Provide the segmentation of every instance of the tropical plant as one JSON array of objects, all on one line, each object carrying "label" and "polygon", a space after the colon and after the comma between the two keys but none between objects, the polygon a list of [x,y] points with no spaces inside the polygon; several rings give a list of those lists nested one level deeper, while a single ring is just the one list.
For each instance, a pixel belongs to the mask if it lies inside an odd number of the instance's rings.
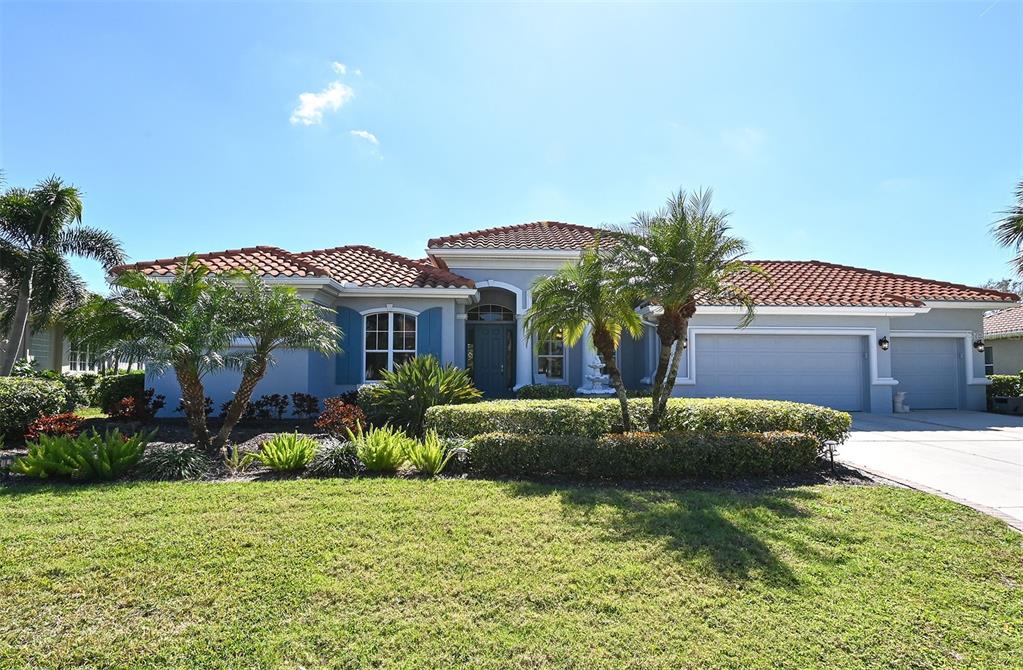
[{"label": "tropical plant", "polygon": [[67,394],[65,388],[60,382],[47,379],[19,377],[0,378],[0,437],[6,436],[13,439],[21,439],[27,427],[34,421],[42,417],[58,414],[67,409]]},{"label": "tropical plant", "polygon": [[405,460],[405,456],[409,444],[412,440],[401,430],[387,425],[363,430],[361,426],[347,432],[349,442],[354,446],[356,454],[366,470],[379,473],[396,472]]},{"label": "tropical plant", "polygon": [[289,472],[303,469],[312,459],[315,455],[317,450],[317,441],[307,436],[300,436],[297,432],[277,435],[262,444],[259,451],[249,455],[251,459],[275,471]]},{"label": "tropical plant", "polygon": [[363,467],[352,443],[331,438],[322,441],[313,458],[306,469],[311,475],[327,477],[332,476],[342,476],[355,475],[362,471]]},{"label": "tropical plant", "polygon": [[107,232],[83,225],[81,192],[53,175],[31,189],[9,188],[0,198],[0,286],[8,287],[0,296],[0,321],[6,331],[6,342],[0,361],[0,376],[10,375],[28,335],[30,321],[39,327],[51,322],[56,314],[82,302],[87,294],[82,280],[70,267],[67,256],[76,256],[98,260],[107,271],[125,260],[119,241]]},{"label": "tropical plant", "polygon": [[82,419],[71,412],[41,417],[30,423],[25,432],[25,441],[35,441],[42,435],[56,436],[61,435],[76,435],[81,427]]},{"label": "tropical plant", "polygon": [[643,322],[636,310],[638,298],[634,289],[627,284],[617,282],[607,255],[596,246],[585,250],[578,261],[565,266],[551,276],[539,278],[532,286],[532,304],[525,317],[525,329],[538,344],[560,332],[566,345],[574,345],[584,336],[588,327],[593,346],[607,371],[620,403],[624,430],[631,430],[631,425],[626,390],[615,356],[623,330],[638,338],[643,333]]},{"label": "tropical plant", "polygon": [[140,397],[128,396],[121,399],[109,413],[110,418],[114,420],[150,422],[165,405],[165,396],[155,394],[155,390],[151,388],[145,390]]},{"label": "tropical plant", "polygon": [[406,459],[413,465],[418,472],[435,477],[440,474],[453,456],[453,452],[449,451],[443,441],[434,430],[428,430],[421,440],[411,440],[406,443],[405,450]]},{"label": "tropical plant", "polygon": [[384,371],[382,383],[367,387],[368,403],[373,407],[373,415],[381,414],[413,435],[422,435],[426,411],[432,406],[468,403],[478,401],[482,396],[481,392],[473,386],[469,373],[452,365],[442,366],[434,356],[418,356],[395,367],[394,371]]},{"label": "tropical plant", "polygon": [[1017,186],[1015,194],[1016,202],[1006,210],[1002,212],[1004,216],[994,224],[993,233],[997,241],[1003,246],[1014,250],[1016,255],[1012,263],[1018,274],[1023,275],[1023,180]]},{"label": "tropical plant", "polygon": [[242,452],[238,444],[230,444],[223,452],[223,460],[225,468],[230,472],[235,474],[243,472],[252,463],[251,454],[247,454]]},{"label": "tropical plant", "polygon": [[251,273],[240,277],[241,284],[230,303],[230,308],[238,320],[237,336],[249,344],[230,363],[242,370],[242,378],[213,446],[221,448],[227,443],[232,430],[245,410],[255,387],[263,378],[269,366],[275,363],[272,353],[279,349],[301,349],[324,354],[339,352],[340,331],[334,324],[324,319],[325,310],[300,297],[294,288],[269,284]]},{"label": "tropical plant", "polygon": [[174,370],[182,395],[181,400],[195,444],[206,449],[211,443],[207,425],[203,380],[208,374],[223,369],[237,356],[229,347],[240,326],[234,306],[235,291],[228,281],[210,275],[209,270],[198,262],[194,256],[189,256],[176,269],[172,281],[159,281],[136,271],[125,271],[113,281],[114,296],[101,303],[90,303],[87,309],[73,317],[75,339],[88,343],[91,332],[103,333],[99,341],[108,345],[105,355],[121,358],[129,357],[146,360],[148,369],[158,372],[168,367]]},{"label": "tropical plant", "polygon": [[280,394],[265,394],[253,403],[258,418],[263,419],[269,419],[274,418],[281,421],[286,412],[289,402],[288,396]]},{"label": "tropical plant", "polygon": [[38,478],[65,476],[81,480],[113,480],[123,475],[138,463],[152,435],[141,433],[126,437],[116,429],[101,435],[94,430],[76,436],[60,435],[56,436],[40,435],[38,442],[29,444],[27,454],[15,460],[11,468],[12,472]]},{"label": "tropical plant", "polygon": [[669,197],[665,207],[655,212],[637,214],[631,225],[618,231],[621,242],[616,247],[614,262],[619,274],[618,283],[634,290],[658,312],[656,330],[660,345],[657,365],[652,384],[653,409],[649,421],[650,430],[658,430],[672,392],[685,347],[689,320],[697,310],[697,298],[739,305],[745,312],[739,327],[749,326],[754,317],[754,305],[751,296],[734,281],[739,277],[751,273],[763,274],[763,269],[742,260],[748,249],[745,241],[729,234],[728,212],[711,210],[712,191],[680,192]]},{"label": "tropical plant", "polygon": [[143,477],[156,480],[195,480],[202,479],[209,475],[213,468],[213,464],[209,456],[202,450],[188,444],[164,444],[147,448],[141,458],[137,467],[138,473]]},{"label": "tropical plant", "polygon": [[345,401],[343,397],[338,396],[325,399],[324,404],[324,409],[315,422],[314,427],[338,438],[346,436],[349,431],[357,430],[359,426],[367,424],[366,416],[359,406]]},{"label": "tropical plant", "polygon": [[318,397],[311,394],[301,392],[291,393],[291,401],[294,414],[302,418],[308,419],[318,414],[320,410],[320,402]]}]

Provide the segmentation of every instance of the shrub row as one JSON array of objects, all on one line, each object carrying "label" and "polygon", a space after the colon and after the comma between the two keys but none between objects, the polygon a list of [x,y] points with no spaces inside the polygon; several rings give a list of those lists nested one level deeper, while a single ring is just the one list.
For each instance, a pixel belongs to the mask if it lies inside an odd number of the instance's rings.
[{"label": "shrub row", "polygon": [[992,383],[988,386],[988,396],[1009,396],[1011,397],[1023,396],[1023,374],[1018,375],[989,375],[988,378]]},{"label": "shrub row", "polygon": [[58,414],[66,408],[68,403],[67,392],[63,384],[58,381],[37,378],[21,377],[0,377],[0,437],[20,439],[28,425],[41,417]]},{"label": "shrub row", "polygon": [[794,432],[741,433],[631,433],[603,435],[597,438],[581,436],[531,435],[495,432],[475,436],[468,443],[470,469],[478,474],[494,476],[536,476],[551,475],[593,479],[636,479],[678,477],[725,478],[796,473],[812,469],[820,455],[820,442],[812,436]]},{"label": "shrub row", "polygon": [[93,400],[105,413],[113,413],[124,398],[133,398],[140,402],[144,402],[145,382],[145,373],[140,371],[123,374],[102,376],[97,383]]},{"label": "shrub row", "polygon": [[[494,401],[465,405],[432,407],[427,413],[427,427],[435,430],[443,437],[468,438],[485,433],[500,432],[536,435],[571,435],[593,438],[621,431],[621,417],[618,401],[613,399],[567,399],[563,400],[528,400]],[[843,442],[851,426],[851,416],[847,413],[818,406],[793,402],[723,398],[705,399],[671,398],[661,429],[670,432],[749,432],[794,431],[811,435],[820,442],[828,441]],[[637,427],[645,427],[651,408],[650,399],[632,399],[629,407]]]}]

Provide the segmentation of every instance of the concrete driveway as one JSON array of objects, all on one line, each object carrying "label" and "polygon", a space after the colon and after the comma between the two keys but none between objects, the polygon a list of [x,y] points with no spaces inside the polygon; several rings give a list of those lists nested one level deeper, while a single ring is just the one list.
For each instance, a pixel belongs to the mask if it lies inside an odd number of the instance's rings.
[{"label": "concrete driveway", "polygon": [[909,414],[891,415],[854,414],[853,431],[850,439],[838,449],[838,460],[910,483],[917,484],[995,510],[1016,520],[1016,527],[1023,529],[1023,417],[964,411],[915,411]]}]

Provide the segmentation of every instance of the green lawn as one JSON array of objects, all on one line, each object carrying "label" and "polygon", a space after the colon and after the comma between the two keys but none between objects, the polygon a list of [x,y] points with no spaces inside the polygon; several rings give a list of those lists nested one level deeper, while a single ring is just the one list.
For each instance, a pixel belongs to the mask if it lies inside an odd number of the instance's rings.
[{"label": "green lawn", "polygon": [[101,408],[90,406],[88,407],[79,407],[74,412],[77,416],[83,419],[104,418],[108,418],[108,416]]},{"label": "green lawn", "polygon": [[787,488],[763,492],[630,490],[499,482],[366,479],[216,484],[149,483],[0,489],[0,667],[144,667],[661,668],[1008,668],[1023,665],[1023,537],[998,522],[936,497],[891,488],[831,486]]}]

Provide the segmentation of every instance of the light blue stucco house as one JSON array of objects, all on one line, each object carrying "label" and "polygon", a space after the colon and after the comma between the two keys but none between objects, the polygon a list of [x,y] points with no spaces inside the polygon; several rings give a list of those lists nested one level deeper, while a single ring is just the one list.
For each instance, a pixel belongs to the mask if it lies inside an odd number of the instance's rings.
[{"label": "light blue stucco house", "polygon": [[[254,394],[303,392],[326,398],[378,380],[381,372],[415,355],[429,354],[470,370],[477,386],[491,397],[509,396],[525,384],[565,384],[587,391],[599,366],[586,340],[569,348],[557,339],[536,343],[525,338],[522,318],[529,306],[532,282],[578,257],[582,248],[593,243],[598,229],[556,222],[538,222],[430,239],[423,260],[412,260],[365,246],[347,246],[296,253],[273,247],[256,247],[203,254],[198,259],[215,271],[245,268],[262,274],[267,280],[295,286],[305,297],[332,309],[343,332],[342,353],[331,358],[305,351],[283,351]],[[1018,298],[1008,293],[816,261],[757,261],[768,273],[742,279],[743,286],[757,302],[757,316],[750,326],[739,330],[740,310],[734,305],[701,303],[689,327],[687,354],[676,382],[675,395],[700,397],[723,396],[783,399],[817,403],[849,411],[891,413],[896,393],[912,409],[984,409],[983,320],[985,311],[1013,304]],[[653,326],[658,316],[657,306],[643,308],[649,329],[641,339],[625,338],[618,355],[627,386],[639,388],[648,383],[657,359]],[[224,372],[207,379],[207,392],[217,405],[229,399],[239,380],[236,373]],[[167,374],[148,380],[166,399],[170,415],[180,395],[173,375]],[[168,277],[183,257],[129,265],[154,277]]]}]

